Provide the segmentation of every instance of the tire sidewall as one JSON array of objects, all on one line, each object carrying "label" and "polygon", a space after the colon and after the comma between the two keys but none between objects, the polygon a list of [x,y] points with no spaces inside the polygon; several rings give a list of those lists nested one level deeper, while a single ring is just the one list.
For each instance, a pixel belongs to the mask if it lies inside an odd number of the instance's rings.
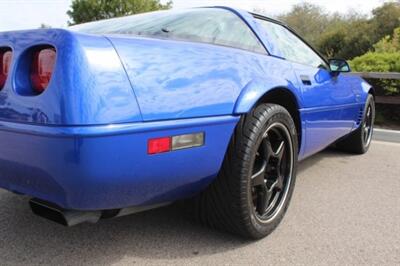
[{"label": "tire sidewall", "polygon": [[[262,126],[258,127],[253,127],[256,129],[254,133],[256,136],[256,140],[252,145],[251,155],[249,159],[250,166],[246,177],[247,185],[246,189],[247,199],[247,208],[249,211],[249,216],[251,224],[254,229],[254,234],[257,236],[262,237],[271,232],[281,221],[289,205],[295,184],[297,166],[298,144],[296,129],[293,120],[288,112],[282,107],[278,105],[274,105],[270,110],[266,105],[260,105],[255,112],[257,114],[261,121]],[[282,123],[288,131],[292,142],[293,166],[291,179],[287,193],[281,208],[274,216],[273,218],[268,221],[262,221],[257,217],[253,208],[251,188],[251,178],[254,162],[258,148],[263,140],[263,135],[270,126],[277,122]]]},{"label": "tire sidewall", "polygon": [[[370,94],[369,94],[364,108],[364,112],[363,119],[362,123],[360,127],[360,133],[361,141],[364,152],[364,153],[368,151],[371,144],[374,131],[374,126],[375,118],[376,114],[374,97]],[[371,141],[368,142],[370,143],[365,143],[362,130],[363,124],[364,123],[367,116],[367,111],[369,106],[371,106],[372,110],[372,121],[371,125],[372,129],[371,136]]]}]

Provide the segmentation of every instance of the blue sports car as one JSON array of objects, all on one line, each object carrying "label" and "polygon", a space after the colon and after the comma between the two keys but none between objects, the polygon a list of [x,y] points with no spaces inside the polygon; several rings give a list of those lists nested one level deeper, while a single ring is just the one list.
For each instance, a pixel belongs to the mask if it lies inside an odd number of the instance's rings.
[{"label": "blue sports car", "polygon": [[286,25],[266,17],[227,7],[212,7],[155,12],[77,25],[66,29],[44,29],[0,33],[0,187],[32,198],[30,204],[34,213],[67,226],[125,215],[182,200],[195,217],[205,224],[254,239],[264,237],[277,227],[286,212],[294,189],[297,162],[331,145],[350,152],[361,154],[367,151],[371,142],[375,112],[373,88],[359,77],[344,73],[351,71],[346,61],[338,59],[327,60]]}]

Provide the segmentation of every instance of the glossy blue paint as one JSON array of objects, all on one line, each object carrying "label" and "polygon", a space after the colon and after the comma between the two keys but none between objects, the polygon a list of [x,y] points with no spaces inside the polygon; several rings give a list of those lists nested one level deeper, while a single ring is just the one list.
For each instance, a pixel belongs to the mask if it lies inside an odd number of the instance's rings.
[{"label": "glossy blue paint", "polygon": [[[55,203],[64,208],[82,210],[112,209],[130,206],[147,205],[176,200],[197,193],[212,181],[219,169],[233,129],[239,117],[225,116],[184,120],[144,123],[134,123],[88,127],[52,127],[40,125],[19,124],[8,122],[0,122],[0,186],[9,190],[30,195]],[[154,155],[147,155],[147,140],[151,138],[190,133],[205,132],[205,146]]]},{"label": "glossy blue paint", "polygon": [[[237,114],[246,109],[244,105],[249,105],[249,94],[245,97],[243,90],[252,94],[254,90],[260,92],[255,96],[260,96],[268,90],[278,86],[288,87],[297,95],[300,93],[292,83],[296,78],[291,66],[284,61],[264,54],[258,54],[228,47],[214,46],[206,44],[122,36],[109,36],[121,58],[136,94],[144,121],[151,121],[163,119],[198,117],[217,115]],[[237,103],[240,94],[241,101]],[[237,108],[234,112],[235,104]]]},{"label": "glossy blue paint", "polygon": [[[105,38],[101,36],[89,36],[58,29],[10,32],[0,33],[0,47],[7,46],[13,48],[13,56],[11,70],[11,76],[7,81],[5,86],[0,92],[0,120],[29,123],[64,125],[87,125],[132,122],[142,120],[135,96],[118,56],[111,43]],[[44,44],[53,45],[57,51],[56,66],[48,88],[43,94],[35,96],[29,95],[31,88],[29,77],[29,69],[31,64],[30,48]]]},{"label": "glossy blue paint", "polygon": [[[299,80],[299,85],[302,89],[302,96],[303,107],[301,111],[302,117],[302,121],[304,121],[306,130],[305,135],[305,149],[301,156],[305,157],[321,150],[341,137],[349,133],[353,129],[354,123],[358,116],[359,104],[358,104],[350,82],[350,77],[342,75],[335,76],[326,70],[322,69],[314,68],[300,64],[292,63]],[[301,82],[301,78],[308,77],[311,83],[306,85]]]},{"label": "glossy blue paint", "polygon": [[[0,96],[0,187],[53,202],[65,208],[83,210],[111,209],[173,201],[199,192],[213,180],[218,172],[234,129],[241,115],[250,111],[264,94],[276,89],[283,89],[291,93],[297,101],[301,122],[301,149],[298,158],[302,159],[322,149],[358,127],[357,120],[371,86],[358,77],[340,74],[336,76],[328,71],[287,61],[281,58],[280,51],[268,39],[268,35],[250,13],[240,10],[224,8],[234,13],[251,28],[265,48],[265,53],[254,53],[239,49],[208,44],[118,35],[97,36],[56,29],[0,33],[0,47],[8,46],[14,50],[10,76]],[[29,78],[30,50],[37,45],[53,45],[57,51],[56,66],[49,87],[43,94],[35,96],[31,94]],[[150,156],[145,152],[148,138],[177,135],[205,131],[205,146]],[[304,84],[300,79],[306,75],[311,84]]]}]

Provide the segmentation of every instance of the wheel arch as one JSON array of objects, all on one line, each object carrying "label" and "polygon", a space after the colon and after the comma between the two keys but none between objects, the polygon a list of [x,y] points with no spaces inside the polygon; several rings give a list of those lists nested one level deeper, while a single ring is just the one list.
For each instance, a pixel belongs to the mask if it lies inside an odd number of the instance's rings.
[{"label": "wheel arch", "polygon": [[371,86],[368,92],[368,94],[371,94],[374,98],[375,100],[376,95],[375,88]]},{"label": "wheel arch", "polygon": [[245,89],[241,94],[236,102],[234,110],[234,114],[240,114],[247,113],[257,106],[262,103],[272,103],[280,105],[284,107],[290,114],[294,121],[296,128],[298,137],[299,151],[301,150],[303,133],[303,127],[300,114],[300,104],[298,99],[295,94],[288,87],[284,86],[277,86],[266,90],[257,90],[257,91]]}]

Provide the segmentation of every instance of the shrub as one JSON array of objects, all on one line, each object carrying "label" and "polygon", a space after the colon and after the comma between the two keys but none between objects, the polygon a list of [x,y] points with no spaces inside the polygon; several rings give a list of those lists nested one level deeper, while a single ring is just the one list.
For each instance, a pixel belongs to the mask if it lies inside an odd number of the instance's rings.
[{"label": "shrub", "polygon": [[400,27],[394,30],[393,36],[387,36],[385,37],[376,44],[375,43],[374,48],[375,52],[389,52],[391,53],[396,52],[400,53]]},{"label": "shrub", "polygon": [[382,53],[374,52],[369,52],[364,55],[359,57],[354,58],[350,63],[354,71],[367,72],[400,72],[400,52],[386,52]]},{"label": "shrub", "polygon": [[[362,72],[400,72],[400,52],[384,53],[370,52],[362,56],[357,57],[350,62],[353,71]],[[378,93],[386,95],[400,95],[400,80],[368,80],[378,91]]]}]

